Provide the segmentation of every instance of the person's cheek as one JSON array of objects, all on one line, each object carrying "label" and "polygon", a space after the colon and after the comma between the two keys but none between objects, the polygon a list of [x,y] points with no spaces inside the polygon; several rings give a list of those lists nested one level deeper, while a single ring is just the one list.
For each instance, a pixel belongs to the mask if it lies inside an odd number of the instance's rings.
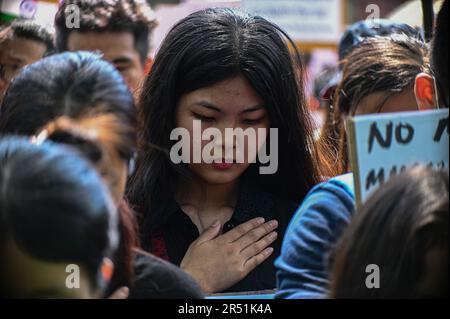
[{"label": "person's cheek", "polygon": [[[182,153],[189,149],[189,163],[194,163],[194,154],[201,154],[201,144],[195,143],[194,139],[201,131],[196,128],[194,124],[194,120],[192,116],[190,116],[188,111],[182,109],[177,111],[176,120],[176,128],[180,129],[180,133],[188,132],[188,136],[183,136],[185,137],[178,136],[179,139],[182,139]],[[184,157],[186,154],[179,154]],[[172,141],[173,142],[177,142],[180,140]]]},{"label": "person's cheek", "polygon": [[123,79],[127,85],[130,89],[130,91],[132,86],[132,82],[131,80],[128,72],[126,71],[128,70],[121,70],[119,71]]},{"label": "person's cheek", "polygon": [[130,91],[133,95],[137,94],[139,87],[139,82],[136,78],[136,76],[131,69],[127,69],[123,70],[120,70],[120,72],[124,80]]}]

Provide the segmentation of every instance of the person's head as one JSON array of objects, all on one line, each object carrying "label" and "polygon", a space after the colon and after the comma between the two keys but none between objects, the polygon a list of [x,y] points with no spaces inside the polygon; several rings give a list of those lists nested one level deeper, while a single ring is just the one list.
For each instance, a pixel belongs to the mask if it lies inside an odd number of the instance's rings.
[{"label": "person's head", "polygon": [[414,28],[406,24],[384,19],[365,19],[357,22],[349,26],[341,37],[338,47],[338,54],[340,63],[338,67],[338,71],[334,77],[330,79],[323,91],[322,99],[328,104],[327,106],[330,110],[332,107],[333,96],[337,87],[342,79],[342,69],[345,64],[343,62],[352,51],[356,48],[364,41],[369,38],[394,35],[395,34],[400,34],[419,39],[423,41],[423,31],[419,28]]},{"label": "person's head", "polygon": [[[29,66],[14,79],[7,92],[0,110],[0,135],[6,135],[10,134],[32,136],[38,133],[46,125],[60,117],[66,117],[78,120],[93,118],[102,115],[112,115],[125,131],[135,133],[134,129],[136,125],[136,112],[132,95],[117,70],[109,63],[103,60],[96,54],[85,52],[71,53],[67,52],[45,58]],[[129,147],[133,147],[134,143],[130,142]],[[126,157],[132,156],[126,152]]]},{"label": "person's head", "polygon": [[[236,129],[278,128],[278,169],[274,175],[259,175],[262,185],[266,184],[273,191],[299,201],[320,178],[319,168],[312,156],[314,152],[310,125],[303,88],[301,60],[294,44],[281,29],[261,17],[249,15],[225,8],[200,11],[192,14],[175,25],[165,39],[155,59],[153,67],[143,87],[139,108],[141,113],[141,137],[137,168],[130,184],[130,199],[141,211],[148,211],[151,199],[160,200],[158,196],[172,194],[180,174],[178,170],[186,167],[182,164],[175,165],[167,154],[175,142],[170,139],[172,130],[177,127],[187,129],[192,144],[193,120],[201,120],[202,132],[207,128],[218,128],[224,138],[226,128]],[[235,163],[225,169],[203,162],[199,164],[187,164],[189,171],[197,179],[210,184],[223,184],[235,181],[245,172],[259,166],[258,162],[249,166],[248,160],[241,164]],[[220,140],[218,147],[231,149],[237,146],[230,141]],[[266,136],[260,135],[260,142]],[[292,44],[292,53],[288,48]]]},{"label": "person's head", "polygon": [[348,168],[347,146],[345,130],[345,121],[348,116],[368,114],[410,111],[422,109],[430,109],[434,107],[435,99],[429,100],[416,98],[415,92],[420,81],[425,77],[432,77],[429,62],[429,49],[426,43],[416,38],[401,34],[397,34],[386,37],[377,37],[369,38],[360,43],[358,47],[354,48],[344,61],[343,77],[334,95],[333,110],[329,121],[326,125],[322,134],[322,143],[332,145],[337,151],[338,169],[339,173],[345,173]]},{"label": "person's head", "polygon": [[132,212],[124,199],[125,186],[128,175],[132,170],[133,155],[136,145],[135,129],[129,123],[121,121],[115,114],[102,114],[100,109],[99,114],[85,115],[78,118],[60,117],[46,125],[33,139],[37,141],[47,140],[72,147],[90,161],[99,173],[109,190],[113,200],[118,207],[120,242],[114,259],[115,270],[109,286],[104,293],[107,297],[120,287],[125,286],[132,288],[134,284],[133,257],[133,250],[139,247],[137,222]]},{"label": "person's head", "polygon": [[[439,103],[441,107],[449,107],[450,104],[449,99],[449,44],[448,40],[449,36],[448,22],[450,18],[450,1],[446,0],[443,4],[437,18],[435,31],[432,48],[431,61],[431,65],[434,72],[440,96]],[[432,91],[430,87],[434,88],[433,83],[429,81],[424,83],[423,90],[428,92]]]},{"label": "person's head", "polygon": [[363,41],[368,38],[383,36],[389,36],[395,34],[404,34],[411,37],[419,38],[423,40],[422,32],[419,28],[414,28],[407,24],[384,19],[365,19],[357,22],[349,26],[345,31],[340,40],[338,51],[340,61],[342,61]]},{"label": "person's head", "polygon": [[117,274],[124,274],[121,270],[125,268],[124,272],[130,273],[131,247],[136,245],[136,233],[133,216],[123,201],[126,179],[130,171],[130,166],[133,162],[136,145],[136,112],[132,96],[122,78],[114,67],[94,53],[81,52],[83,53],[65,53],[49,57],[32,65],[15,79],[8,91],[0,112],[0,136],[8,134],[35,136],[37,140],[47,139],[74,146],[90,159],[101,174],[112,195],[115,202],[119,207],[121,240],[118,253],[122,262],[117,264]]},{"label": "person's head", "polygon": [[[128,173],[128,164],[133,158],[136,142],[136,113],[132,96],[120,75],[111,64],[103,60],[96,54],[84,52],[65,53],[48,57],[31,65],[14,80],[6,94],[0,112],[0,135],[11,134],[32,136],[36,134],[52,121],[78,133],[92,136],[108,150],[104,152],[104,160],[109,164],[105,166],[109,173],[104,170],[100,171],[105,175],[116,201],[122,199],[126,177]],[[73,119],[87,130],[83,133],[78,132],[76,126],[71,126],[64,118]],[[58,122],[59,117],[63,120]]]},{"label": "person's head", "polygon": [[130,89],[134,94],[138,90],[144,79],[145,66],[149,51],[151,33],[156,24],[153,12],[145,0],[65,0],[61,5],[56,15],[55,21],[56,35],[56,48],[58,52],[69,51],[92,51],[101,52],[106,60],[112,63],[121,73]]},{"label": "person's head", "polygon": [[65,147],[50,143],[32,144],[25,138],[3,138],[0,142],[0,260],[2,266],[0,274],[1,295],[10,298],[98,298],[113,273],[110,259],[118,244],[117,222],[117,214],[114,204],[99,175],[84,159]]},{"label": "person's head", "polygon": [[93,110],[94,114],[83,114],[76,118],[72,119],[66,116],[59,117],[55,120],[50,122],[35,135],[35,139],[39,140],[44,139],[59,143],[70,145],[82,152],[93,163],[105,182],[115,202],[118,203],[123,199],[124,195],[126,180],[133,164],[136,144],[136,139],[135,128],[128,122],[123,122],[120,118],[111,113],[106,113],[102,114],[102,108],[97,108]]},{"label": "person's head", "polygon": [[[391,180],[374,193],[357,213],[335,249],[331,285],[331,298],[448,298],[449,244],[449,171],[437,171],[420,166],[409,170]],[[377,284],[378,288],[369,289],[366,285]]]},{"label": "person's head", "polygon": [[9,84],[12,80],[20,71],[25,66],[38,60],[52,52],[54,48],[53,39],[53,33],[50,29],[30,20],[15,20],[0,31],[0,103]]}]

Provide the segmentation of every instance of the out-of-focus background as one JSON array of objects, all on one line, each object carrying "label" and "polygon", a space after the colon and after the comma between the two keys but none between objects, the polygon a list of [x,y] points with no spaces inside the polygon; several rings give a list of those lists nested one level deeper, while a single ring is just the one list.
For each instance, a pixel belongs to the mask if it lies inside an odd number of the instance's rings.
[{"label": "out-of-focus background", "polygon": [[[313,97],[314,79],[325,70],[336,66],[338,59],[337,49],[340,38],[346,27],[360,20],[383,18],[405,23],[415,27],[423,27],[423,21],[422,0],[416,0],[222,0],[147,0],[155,11],[159,24],[152,36],[152,49],[150,59],[155,55],[164,37],[172,26],[179,20],[195,11],[209,7],[234,7],[258,14],[278,24],[293,38],[303,54],[303,61],[307,67],[306,82],[307,96]],[[0,0],[0,25],[18,17],[32,18],[40,22],[51,26],[59,3],[64,0]],[[444,0],[435,0],[433,10],[437,13]],[[318,107],[319,101],[312,99],[309,103],[313,110]]]}]

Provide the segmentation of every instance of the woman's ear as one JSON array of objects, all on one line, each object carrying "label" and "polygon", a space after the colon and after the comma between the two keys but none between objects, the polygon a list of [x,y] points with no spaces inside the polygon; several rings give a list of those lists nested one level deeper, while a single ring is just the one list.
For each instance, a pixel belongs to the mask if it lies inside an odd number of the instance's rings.
[{"label": "woman's ear", "polygon": [[435,87],[434,81],[433,77],[425,73],[421,73],[416,76],[414,90],[415,95],[419,110],[428,110],[435,109],[437,106]]},{"label": "woman's ear", "polygon": [[104,282],[109,282],[111,279],[113,275],[114,269],[114,265],[111,259],[105,257],[101,266],[101,272]]}]

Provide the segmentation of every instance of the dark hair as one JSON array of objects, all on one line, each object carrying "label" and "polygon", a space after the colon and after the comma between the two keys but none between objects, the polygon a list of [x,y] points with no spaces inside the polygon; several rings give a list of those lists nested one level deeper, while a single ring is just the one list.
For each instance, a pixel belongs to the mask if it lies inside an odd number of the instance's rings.
[{"label": "dark hair", "polygon": [[[117,180],[121,178],[111,171],[111,162],[113,158],[118,157],[124,161],[131,160],[136,148],[136,136],[135,127],[129,122],[120,121],[120,118],[111,113],[102,113],[101,107],[93,109],[99,114],[90,115],[84,114],[72,119],[65,116],[60,117],[55,120],[50,122],[42,129],[41,134],[44,133],[47,139],[55,142],[67,144],[74,146],[84,155],[92,161],[100,172],[103,177],[109,177],[111,180],[110,190],[115,187]],[[120,196],[120,194],[112,194],[115,196]]]},{"label": "dark hair", "polygon": [[[0,111],[0,135],[10,134],[29,135],[35,134],[49,122],[63,116],[71,118],[79,118],[83,116],[110,113],[115,115],[129,127],[134,127],[136,120],[133,98],[121,76],[112,65],[102,59],[96,54],[85,52],[67,52],[45,58],[27,67],[13,80],[6,93]],[[124,156],[131,156],[131,150],[124,150]]]},{"label": "dark hair", "polygon": [[[135,42],[135,46],[140,55],[143,66],[148,56],[150,39],[151,32],[156,25],[156,21],[153,13],[149,5],[143,0],[65,0],[61,5],[55,17],[56,39],[56,48],[58,52],[67,51],[67,42],[72,31],[81,32],[129,32],[133,34]],[[75,5],[79,9],[80,14],[79,21],[79,28],[70,28],[66,25],[68,20],[73,13],[71,10]]]},{"label": "dark hair", "polygon": [[[47,129],[48,139],[74,146],[95,164],[105,160],[107,149],[112,149],[127,162],[131,160],[136,148],[136,111],[133,98],[122,78],[113,66],[93,53],[81,52],[68,52],[46,58],[28,67],[13,80],[5,96],[0,113],[0,135],[11,134],[32,136]],[[137,242],[134,217],[124,203],[119,203],[121,242],[117,253],[119,262],[114,273],[113,282],[117,276],[124,275],[130,282],[132,275],[132,259],[131,250]],[[95,135],[90,134],[93,128]]]},{"label": "dark hair", "polygon": [[32,20],[18,19],[19,20],[14,20],[11,24],[3,28],[0,32],[0,34],[4,35],[10,38],[18,37],[31,40],[36,41],[45,45],[46,49],[45,55],[48,55],[54,51],[54,35],[53,31],[48,27],[42,25]]},{"label": "dark hair", "polygon": [[388,36],[394,34],[402,34],[419,39],[424,42],[421,28],[414,28],[404,23],[400,23],[385,19],[370,19],[357,22],[348,27],[340,39],[339,48],[339,60],[341,61],[347,57],[355,47],[368,38],[380,36]]},{"label": "dark hair", "polygon": [[[116,156],[124,158],[122,150],[134,150],[136,139],[134,127],[130,127],[118,120],[114,114],[100,114],[92,117],[84,117],[76,119],[70,119],[66,117],[61,117],[47,124],[41,132],[47,140],[72,146],[76,150],[90,160],[102,177],[106,179],[110,191],[114,198],[124,195],[113,191],[120,178],[111,167],[111,159]],[[114,274],[104,296],[109,296],[117,289],[124,286],[134,287],[133,253],[135,249],[139,248],[138,231],[137,221],[125,199],[121,198],[118,203],[120,240],[119,246],[116,253]]]},{"label": "dark hair", "polygon": [[440,101],[445,107],[449,108],[449,41],[448,43],[449,36],[448,23],[450,19],[450,1],[446,0],[443,4],[437,18],[434,38],[432,48],[432,57],[431,61],[440,94],[442,100]]},{"label": "dark hair", "polygon": [[82,158],[65,147],[50,143],[45,143],[38,145],[31,144],[27,139],[9,137],[2,140],[0,145],[0,245],[11,239],[23,250],[37,259],[52,262],[78,262],[86,267],[93,287],[98,288],[101,281],[100,267],[104,257],[110,257],[116,248],[118,242],[117,225],[117,216],[112,201],[97,172]]},{"label": "dark hair", "polygon": [[338,171],[338,175],[347,172],[348,162],[347,142],[344,123],[346,117],[356,113],[356,107],[366,96],[378,92],[385,92],[385,100],[414,86],[416,76],[422,72],[431,74],[429,63],[429,47],[422,40],[402,34],[396,34],[386,37],[373,37],[365,40],[349,54],[347,58],[342,62],[344,66],[343,77],[335,92],[332,112],[329,120],[324,127],[319,144],[327,151],[331,148],[335,150],[335,156],[331,158]]},{"label": "dark hair", "polygon": [[[353,221],[344,234],[336,249],[330,296],[337,298],[399,298],[448,297],[449,193],[449,170],[438,171],[420,166],[411,169],[392,179],[376,191],[356,214]],[[433,287],[421,287],[420,283],[429,271],[426,266],[426,254],[434,249],[442,250],[447,255],[446,260],[440,258],[439,262],[443,269],[439,275],[440,282]],[[380,268],[380,289],[370,289],[366,288],[366,267],[372,263]]]},{"label": "dark hair", "polygon": [[[272,127],[279,128],[279,165],[277,174],[261,177],[261,183],[274,193],[300,202],[312,186],[319,182],[322,176],[315,152],[310,121],[305,101],[302,76],[303,67],[294,43],[279,27],[258,16],[252,16],[227,8],[203,10],[192,14],[175,25],[165,39],[156,57],[151,71],[144,85],[140,101],[140,140],[138,144],[139,153],[136,173],[130,178],[129,197],[130,203],[147,218],[152,213],[155,203],[159,203],[174,193],[180,167],[172,163],[167,155],[172,143],[169,138],[171,130],[175,127],[175,112],[178,101],[183,94],[215,84],[238,75],[244,76],[266,103]],[[162,216],[150,216],[157,220]],[[293,48],[291,53],[288,48],[289,44]]]}]

